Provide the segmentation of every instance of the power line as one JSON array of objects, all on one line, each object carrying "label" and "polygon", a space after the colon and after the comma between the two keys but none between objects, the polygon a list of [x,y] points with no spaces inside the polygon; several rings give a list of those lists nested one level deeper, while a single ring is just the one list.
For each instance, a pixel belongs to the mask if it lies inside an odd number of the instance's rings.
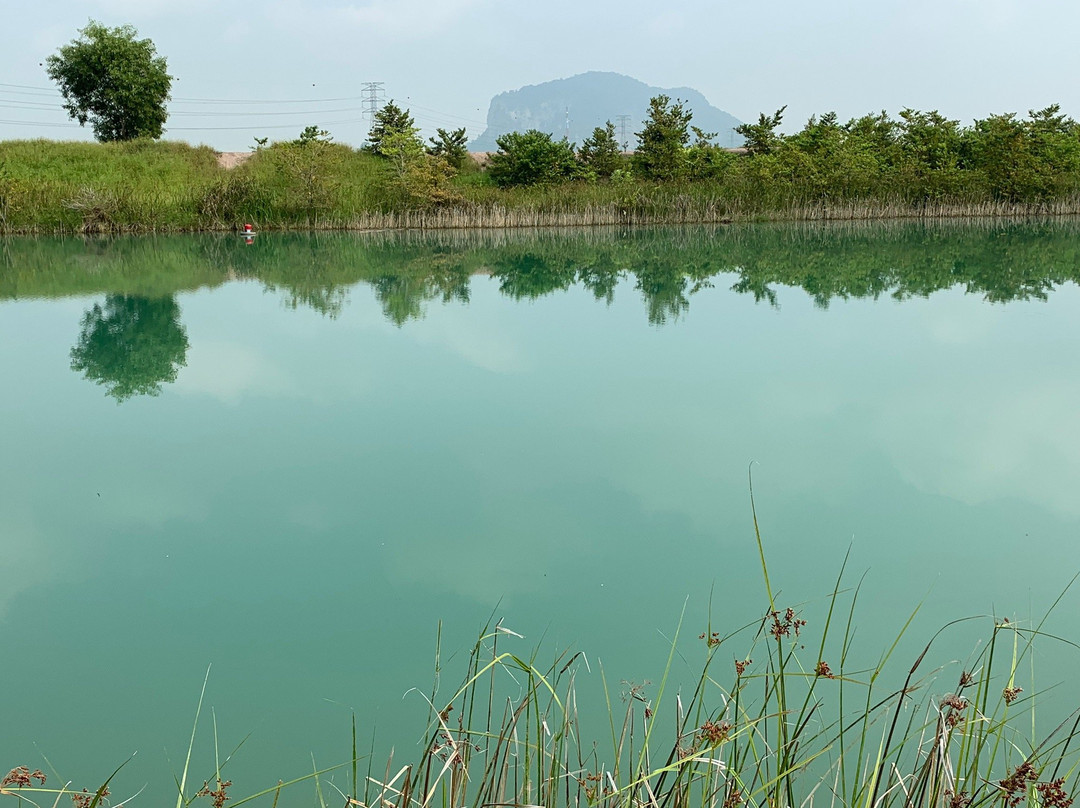
[{"label": "power line", "polygon": [[[278,104],[346,102],[363,100],[363,96],[323,98],[291,99],[262,99],[240,98],[233,99],[213,98],[202,98],[174,96],[169,100],[173,102],[207,104]],[[60,94],[59,89],[30,85],[0,83],[0,88],[17,88],[0,91],[13,94],[28,95],[54,96]]]},{"label": "power line", "polygon": [[19,125],[45,127],[77,128],[79,124],[69,123],[45,122],[37,121],[30,121],[10,120],[0,119],[0,124],[7,125]]},{"label": "power line", "polygon": [[[305,115],[314,117],[353,112],[363,113],[363,118],[337,119],[317,124],[323,126],[362,123],[365,119],[371,120],[384,103],[384,82],[365,82],[361,96],[312,99],[231,99],[186,97],[172,98],[167,104],[169,117],[178,122],[191,125],[166,126],[167,131],[245,131],[292,129],[296,124],[274,123],[246,126],[212,125],[215,118],[223,124],[230,119],[281,118]],[[0,109],[67,113],[60,92],[54,88],[0,82]],[[440,125],[459,127],[464,124],[482,131],[488,124],[477,119],[415,104],[416,118],[433,127]],[[250,106],[332,103],[342,101],[360,101],[363,105],[326,108],[259,110]],[[1,122],[7,125],[75,128],[78,124],[71,122],[26,121],[5,119]],[[224,109],[221,105],[235,105],[245,107],[240,109]],[[201,117],[207,120],[207,126],[195,125]],[[210,108],[198,109],[198,105],[211,105]],[[49,103],[46,98],[55,99],[55,103]]]},{"label": "power line", "polygon": [[[276,124],[257,126],[190,126],[174,127],[166,125],[165,129],[169,132],[176,131],[260,131],[274,129],[295,129],[298,123],[290,124]],[[331,126],[358,123],[364,122],[364,117],[351,119],[328,121],[316,121],[313,125],[323,128]]]},{"label": "power line", "polygon": [[364,96],[347,97],[312,99],[220,99],[173,97],[172,101],[184,103],[213,104],[252,104],[256,105],[277,104],[312,103],[334,103],[350,101],[364,101]]}]

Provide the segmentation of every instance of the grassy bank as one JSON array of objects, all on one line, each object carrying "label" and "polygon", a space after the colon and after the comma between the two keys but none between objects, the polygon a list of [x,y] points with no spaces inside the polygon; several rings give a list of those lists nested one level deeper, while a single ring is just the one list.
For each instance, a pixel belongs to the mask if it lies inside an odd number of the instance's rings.
[{"label": "grassy bank", "polygon": [[840,196],[809,190],[790,176],[766,171],[750,158],[739,158],[724,171],[706,179],[661,183],[629,178],[509,188],[498,188],[484,173],[471,169],[456,176],[435,195],[404,189],[388,160],[342,145],[321,143],[305,149],[282,144],[260,150],[238,169],[220,169],[212,149],[168,142],[62,143],[41,140],[0,142],[0,233],[36,234],[211,231],[234,229],[249,221],[262,230],[301,229],[497,228],[710,223],[758,220],[802,220],[1027,216],[1080,213],[1080,196],[1067,189],[1055,196],[1024,199],[999,198],[978,186],[930,196],[904,194],[902,182],[891,180]]},{"label": "grassy bank", "polygon": [[[488,624],[458,667],[459,685],[446,687],[452,663],[436,644],[433,686],[425,693],[411,692],[427,705],[427,725],[415,727],[421,741],[413,752],[384,759],[365,753],[355,717],[342,763],[234,799],[228,765],[236,753],[219,749],[215,717],[211,738],[200,735],[203,699],[200,695],[186,760],[176,774],[176,805],[291,805],[313,800],[302,784],[314,787],[314,805],[371,808],[533,807],[554,808],[792,808],[814,804],[858,808],[1069,808],[1077,780],[1079,711],[1035,716],[1048,706],[1033,688],[1035,648],[1051,642],[1078,647],[1046,631],[1047,621],[1064,596],[1060,594],[1043,617],[1027,624],[996,617],[958,619],[915,641],[913,658],[900,659],[896,649],[913,644],[907,633],[919,608],[897,615],[894,627],[873,626],[871,657],[856,642],[858,605],[868,594],[846,578],[846,562],[833,582],[822,582],[822,596],[807,603],[788,603],[769,571],[754,518],[763,587],[759,617],[743,627],[714,624],[710,618],[677,627],[659,682],[614,684],[583,652],[527,651],[520,636],[500,623]],[[38,806],[70,795],[78,808],[95,808],[125,785],[121,768],[93,790],[47,786],[48,774],[26,766],[13,768],[0,786],[0,797]],[[213,744],[213,768],[197,772],[191,761],[195,743]],[[958,645],[975,619],[985,627],[973,651]],[[590,712],[606,716],[600,729],[583,717]],[[583,685],[587,675],[601,678],[601,690]]]}]

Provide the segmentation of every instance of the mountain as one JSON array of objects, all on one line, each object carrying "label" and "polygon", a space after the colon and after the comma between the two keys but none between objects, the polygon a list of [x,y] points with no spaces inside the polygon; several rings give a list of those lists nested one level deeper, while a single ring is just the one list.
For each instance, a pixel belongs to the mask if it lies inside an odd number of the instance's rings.
[{"label": "mountain", "polygon": [[[693,113],[692,123],[707,132],[718,132],[717,145],[730,147],[742,145],[743,139],[732,130],[741,122],[728,113],[711,105],[700,92],[686,87],[665,89],[650,86],[636,79],[613,72],[592,71],[568,78],[555,80],[502,93],[493,98],[488,109],[486,130],[469,144],[470,151],[497,151],[496,138],[508,132],[535,129],[550,133],[558,138],[565,136],[578,145],[598,127],[609,120],[616,125],[616,137],[623,143],[623,130],[630,149],[634,148],[636,141],[635,133],[641,130],[651,98],[662,93],[674,100],[683,100]],[[624,128],[620,128],[619,115],[630,116]]]}]

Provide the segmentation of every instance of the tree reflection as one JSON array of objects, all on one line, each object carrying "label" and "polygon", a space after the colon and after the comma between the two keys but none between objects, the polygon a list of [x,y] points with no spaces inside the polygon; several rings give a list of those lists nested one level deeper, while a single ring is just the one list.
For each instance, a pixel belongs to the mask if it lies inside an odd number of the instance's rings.
[{"label": "tree reflection", "polygon": [[105,387],[108,395],[121,402],[137,395],[159,395],[162,384],[176,381],[179,368],[186,365],[186,353],[189,346],[186,331],[180,321],[180,309],[174,297],[150,298],[138,296],[113,294],[107,296],[104,306],[96,304],[82,317],[79,341],[71,350],[72,369],[83,373],[87,379]]}]

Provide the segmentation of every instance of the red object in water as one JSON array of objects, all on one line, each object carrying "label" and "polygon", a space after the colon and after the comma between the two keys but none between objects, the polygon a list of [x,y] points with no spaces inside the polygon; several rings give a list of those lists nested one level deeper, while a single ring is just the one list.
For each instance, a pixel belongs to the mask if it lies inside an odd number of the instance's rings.
[{"label": "red object in water", "polygon": [[250,233],[253,232],[253,225],[249,223],[245,223],[243,227],[243,231],[246,233]]},{"label": "red object in water", "polygon": [[251,245],[255,242],[252,234],[251,236],[247,236],[245,239],[245,244],[247,245]]}]

